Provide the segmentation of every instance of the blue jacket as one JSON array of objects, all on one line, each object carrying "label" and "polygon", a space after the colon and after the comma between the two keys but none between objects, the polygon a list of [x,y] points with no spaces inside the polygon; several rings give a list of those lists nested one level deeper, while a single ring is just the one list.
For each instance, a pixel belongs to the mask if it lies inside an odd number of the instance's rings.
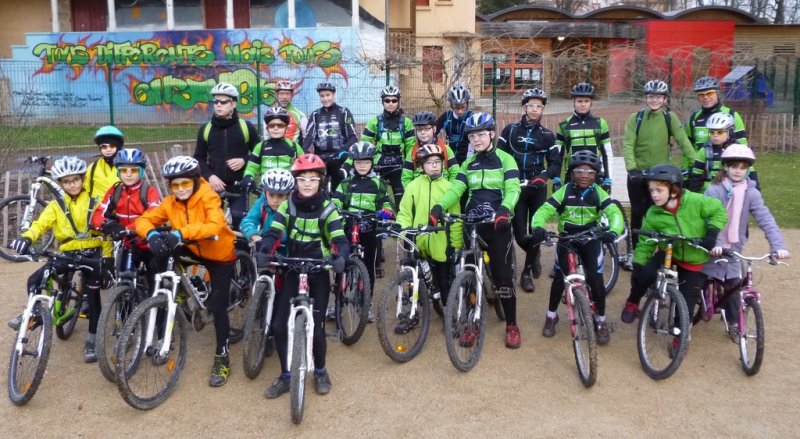
[{"label": "blue jacket", "polygon": [[[255,202],[240,223],[240,230],[244,237],[249,241],[252,236],[259,234],[264,238],[269,230],[275,217],[275,212],[269,205],[263,192]],[[285,246],[286,237],[284,236],[281,243]]]}]

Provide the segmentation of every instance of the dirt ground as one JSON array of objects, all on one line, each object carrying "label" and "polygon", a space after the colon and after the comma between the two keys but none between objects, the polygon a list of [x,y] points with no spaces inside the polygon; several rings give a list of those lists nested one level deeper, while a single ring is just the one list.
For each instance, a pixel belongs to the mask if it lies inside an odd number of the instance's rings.
[{"label": "dirt ground", "polygon": [[[447,357],[440,325],[433,324],[425,348],[415,360],[405,364],[394,363],[381,350],[374,325],[369,325],[363,339],[351,348],[336,342],[329,342],[328,366],[334,386],[330,395],[321,396],[308,392],[304,422],[299,427],[290,422],[288,394],[274,401],[262,398],[263,389],[280,373],[276,355],[267,359],[261,374],[255,381],[245,377],[241,367],[241,345],[232,346],[233,373],[227,386],[214,390],[206,385],[213,352],[213,330],[190,334],[188,360],[176,392],[161,406],[145,413],[131,408],[121,399],[115,386],[104,379],[96,366],[81,362],[85,319],[74,336],[65,342],[55,338],[47,372],[38,393],[26,407],[15,407],[4,397],[0,403],[0,429],[4,438],[53,436],[58,437],[244,437],[255,436],[408,437],[421,435],[435,437],[558,437],[672,437],[691,433],[713,437],[794,437],[800,426],[800,344],[793,337],[798,334],[797,267],[797,258],[790,267],[760,265],[756,275],[763,298],[767,332],[765,361],[759,375],[747,378],[741,370],[737,348],[724,333],[718,319],[695,327],[689,353],[678,372],[666,381],[652,381],[641,369],[635,345],[635,326],[618,323],[610,344],[599,348],[599,376],[595,387],[585,390],[578,379],[562,306],[557,335],[549,340],[541,336],[550,279],[545,276],[538,280],[535,294],[519,293],[519,323],[522,333],[522,348],[513,352],[503,346],[504,326],[490,312],[488,328],[490,332],[479,364],[470,373],[457,372]],[[7,365],[13,334],[4,323],[21,308],[25,281],[34,265],[1,262],[0,273],[4,286],[0,291],[0,364]],[[629,275],[624,271],[608,305],[610,320],[618,321],[629,283]],[[761,232],[756,232],[747,249],[751,255],[767,249]],[[800,230],[786,231],[786,238],[795,252],[800,252]],[[552,260],[551,249],[545,249],[544,258]],[[383,281],[376,288],[382,295]]]}]

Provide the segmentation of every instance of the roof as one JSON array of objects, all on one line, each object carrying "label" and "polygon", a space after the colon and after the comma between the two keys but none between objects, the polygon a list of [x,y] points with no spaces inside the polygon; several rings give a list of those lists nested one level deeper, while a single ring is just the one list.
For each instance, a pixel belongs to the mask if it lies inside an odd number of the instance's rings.
[{"label": "roof", "polygon": [[691,20],[701,14],[706,14],[710,12],[721,12],[730,16],[732,20],[742,24],[768,24],[767,21],[740,9],[724,6],[706,6],[674,11],[661,12],[642,7],[621,5],[605,7],[580,14],[574,14],[562,9],[541,5],[521,5],[507,8],[490,15],[476,13],[476,17],[479,21],[488,22],[502,22],[508,19],[519,20],[520,13],[529,12],[530,20],[542,19],[541,15],[556,16],[558,20],[605,19],[614,19],[615,12],[619,17],[616,19],[626,19],[633,13],[636,20]]}]

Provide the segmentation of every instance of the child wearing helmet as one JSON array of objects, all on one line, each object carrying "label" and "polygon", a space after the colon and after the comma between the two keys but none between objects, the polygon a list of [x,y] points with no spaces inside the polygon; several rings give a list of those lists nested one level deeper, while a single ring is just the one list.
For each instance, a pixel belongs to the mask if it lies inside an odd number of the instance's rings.
[{"label": "child wearing helmet", "polygon": [[394,195],[394,199],[398,201],[402,199],[404,188],[402,177],[404,159],[414,145],[414,126],[410,118],[405,116],[401,107],[401,90],[392,84],[382,88],[380,95],[383,107],[383,113],[370,119],[365,126],[360,140],[375,145],[377,150],[376,163],[376,173],[390,184]]},{"label": "child wearing helmet", "polygon": [[[596,182],[596,175],[601,169],[600,159],[592,152],[584,150],[574,153],[570,159],[568,171],[571,175],[566,184],[553,194],[535,213],[531,221],[532,238],[528,240],[529,244],[538,243],[544,240],[546,232],[544,228],[548,221],[553,218],[558,217],[558,229],[560,233],[571,234],[597,227],[602,216],[607,216],[609,223],[609,230],[603,233],[599,240],[594,240],[582,246],[574,245],[584,269],[587,283],[590,289],[592,301],[595,307],[594,320],[598,344],[604,345],[610,342],[610,329],[606,317],[606,303],[604,283],[602,273],[603,243],[612,243],[623,230],[623,220],[622,213],[606,192]],[[548,309],[542,335],[549,338],[555,335],[555,327],[559,319],[557,309],[564,291],[564,271],[558,268],[552,282]],[[568,251],[559,245],[556,249],[556,267],[568,267]]]},{"label": "child wearing helmet", "polygon": [[[520,171],[520,178],[525,185],[521,189],[520,199],[514,210],[514,233],[517,243],[522,247],[525,237],[529,232],[530,219],[547,197],[547,181],[560,178],[561,158],[559,150],[555,145],[555,134],[540,124],[547,100],[547,95],[542,89],[533,88],[525,91],[522,96],[521,102],[523,113],[520,121],[507,124],[497,142],[498,148],[510,154],[515,160]],[[541,270],[539,245],[528,248],[520,278],[520,283],[524,291],[531,293],[535,288],[532,278],[539,278]]]},{"label": "child wearing helmet", "polygon": [[[689,176],[688,189],[695,192],[702,192],[708,188],[712,181],[722,170],[721,155],[730,145],[738,144],[734,141],[735,129],[735,119],[733,115],[721,111],[710,116],[706,122],[706,130],[710,139],[697,153],[694,164],[691,169]],[[754,181],[758,190],[761,188],[755,168],[751,166],[747,177]]]},{"label": "child wearing helmet", "polygon": [[[719,94],[720,84],[718,79],[710,76],[705,76],[697,79],[694,84],[693,90],[696,94],[701,107],[690,115],[684,127],[689,140],[697,151],[703,148],[709,141],[707,122],[711,116],[718,112],[729,114],[733,117],[734,121],[730,136],[733,141],[743,144],[748,144],[746,129],[740,114],[721,103]],[[684,161],[683,168],[688,168],[692,165],[692,161]]]},{"label": "child wearing helmet", "polygon": [[[765,205],[761,194],[757,188],[755,182],[747,178],[748,171],[756,160],[753,151],[746,145],[734,144],[725,149],[721,156],[723,168],[706,191],[705,195],[719,200],[726,208],[728,222],[719,235],[715,246],[711,251],[712,258],[703,266],[703,272],[708,276],[724,282],[727,289],[735,290],[740,286],[743,276],[740,263],[717,263],[725,248],[741,253],[748,238],[748,221],[751,215],[757,224],[764,232],[770,247],[770,251],[779,259],[789,258],[790,254],[774,217]],[[725,316],[731,334],[738,334],[738,296],[732,295],[725,305]]]},{"label": "child wearing helmet", "polygon": [[[322,187],[327,167],[321,158],[314,154],[306,154],[295,160],[291,171],[295,178],[295,189],[279,207],[271,226],[264,237],[257,258],[258,266],[264,266],[270,260],[281,240],[286,236],[286,253],[287,257],[324,258],[332,257],[333,270],[339,274],[344,272],[346,260],[349,254],[349,243],[344,234],[341,218],[335,204],[328,198],[327,193]],[[330,276],[326,271],[308,274],[309,294],[314,304],[314,320],[313,351],[315,368],[314,375],[315,390],[319,394],[327,394],[331,389],[332,385],[326,366],[327,341],[325,334],[325,315],[331,290]],[[277,324],[273,326],[275,342],[281,365],[281,374],[264,393],[265,398],[277,398],[288,391],[291,374],[287,361],[287,328],[285,324]],[[284,274],[284,283],[281,293],[277,294],[273,322],[288,322],[291,298],[296,296],[299,290],[299,275],[295,270]]]},{"label": "child wearing helmet", "polygon": [[[726,211],[719,200],[700,194],[684,190],[682,186],[683,177],[680,169],[672,164],[660,164],[652,167],[644,175],[653,203],[646,213],[641,230],[651,230],[699,240],[704,248],[710,251],[716,244],[719,233],[727,223]],[[633,269],[631,280],[631,290],[621,315],[621,321],[630,324],[637,318],[639,311],[639,302],[647,290],[656,280],[659,267],[664,263],[664,253],[653,242],[649,242],[646,236],[640,235],[638,244],[634,252]],[[689,316],[694,315],[693,309],[698,300],[705,281],[703,266],[709,259],[709,253],[682,241],[673,245],[672,261],[678,269],[679,289],[689,309]],[[673,347],[678,344],[673,340]]]},{"label": "child wearing helmet", "polygon": [[443,151],[444,157],[442,165],[444,178],[452,182],[454,181],[460,170],[460,166],[452,149],[443,140],[439,138],[436,129],[436,116],[431,111],[422,111],[415,114],[412,119],[415,135],[415,142],[413,146],[406,154],[402,175],[402,182],[405,187],[417,177],[423,173],[422,168],[417,166],[418,161],[416,157],[421,146],[429,144],[436,144]]},{"label": "child wearing helmet", "polygon": [[[9,247],[21,255],[28,254],[33,243],[51,230],[58,244],[58,251],[68,254],[78,254],[90,258],[100,258],[102,254],[101,248],[103,244],[102,238],[91,232],[90,219],[98,200],[91,197],[85,187],[86,162],[74,156],[65,156],[54,162],[51,171],[51,177],[58,182],[64,192],[63,196],[49,202],[40,215],[20,237],[12,241]],[[84,361],[88,363],[96,362],[95,341],[99,316],[101,309],[100,294],[101,274],[99,266],[92,270],[82,270],[85,282],[85,290],[89,307],[88,311],[89,325],[87,338],[84,347]],[[33,272],[27,282],[28,295],[37,293],[36,289],[44,275],[46,265]],[[9,326],[17,330],[22,319],[21,315],[9,322]],[[59,265],[55,268],[59,274],[66,274],[68,267]]]},{"label": "child wearing helmet", "polygon": [[280,168],[267,170],[261,177],[261,186],[262,192],[241,222],[240,229],[244,238],[251,241],[259,241],[269,230],[281,203],[286,200],[295,186],[294,178],[289,170]]},{"label": "child wearing helmet", "polygon": [[[464,192],[468,194],[465,212],[476,216],[490,213],[494,213],[494,224],[479,224],[476,231],[487,244],[487,251],[491,260],[492,276],[506,316],[506,347],[513,349],[520,347],[520,334],[516,319],[516,301],[514,283],[511,220],[513,210],[518,201],[520,192],[519,170],[515,161],[509,154],[496,148],[494,144],[496,126],[493,116],[479,112],[472,115],[466,122],[465,131],[475,153],[464,162],[454,183],[432,208],[430,214],[430,223],[435,226],[442,219],[442,213],[458,203]],[[476,329],[469,329],[461,335],[459,342],[462,346],[473,346],[479,335]]]},{"label": "child wearing helmet", "polygon": [[253,149],[249,155],[242,182],[242,186],[248,189],[248,193],[254,185],[254,181],[270,169],[283,169],[288,171],[291,167],[294,160],[304,153],[301,145],[287,137],[287,130],[291,120],[290,114],[283,107],[272,107],[267,109],[264,119],[268,134],[264,141],[258,143]]},{"label": "child wearing helmet", "polygon": [[[118,152],[124,145],[124,137],[121,131],[113,126],[103,126],[96,131],[94,140],[100,151],[100,157],[93,163],[88,166],[87,173],[88,178],[84,178],[84,186],[90,196],[98,202],[104,197],[108,189],[119,182],[118,174],[114,164],[114,160]],[[103,247],[104,265],[104,270],[110,270],[113,266],[113,246],[112,242],[106,242]],[[107,281],[105,288],[109,287]]]},{"label": "child wearing helmet", "polygon": [[[560,123],[557,130],[555,144],[560,150],[562,161],[564,157],[570,157],[576,152],[586,150],[592,152],[602,160],[602,166],[597,175],[597,179],[604,191],[610,193],[612,183],[608,159],[612,154],[611,140],[607,120],[594,116],[591,112],[592,103],[595,96],[595,87],[587,82],[581,82],[572,87],[572,96],[574,111],[572,115]],[[569,172],[564,177],[569,178]]]},{"label": "child wearing helmet", "polygon": [[[142,237],[146,237],[150,249],[156,256],[167,257],[173,253],[186,254],[207,268],[211,278],[211,292],[206,304],[214,319],[216,344],[213,363],[208,386],[219,387],[226,383],[230,374],[229,343],[231,331],[228,313],[229,289],[234,276],[235,255],[234,250],[234,233],[228,226],[221,205],[221,198],[201,175],[201,166],[195,158],[187,156],[176,156],[165,163],[162,172],[172,193],[164,198],[160,204],[144,212],[135,222],[136,232]],[[173,231],[160,232],[155,229],[168,223]],[[187,241],[184,247],[178,249],[179,243]]]},{"label": "child wearing helmet", "polygon": [[450,108],[438,117],[436,124],[436,133],[444,133],[447,144],[455,153],[457,163],[460,165],[472,154],[472,149],[464,131],[466,121],[472,116],[473,112],[469,109],[470,93],[468,88],[459,84],[455,84],[448,90],[447,97]]},{"label": "child wearing helmet", "polygon": [[[293,141],[302,145],[302,137],[308,122],[307,116],[298,108],[292,104],[292,100],[294,93],[295,85],[290,80],[280,80],[275,83],[275,103],[272,108],[282,107],[289,114],[290,118],[286,132],[285,137]],[[264,125],[264,138],[270,138],[267,124]]]}]

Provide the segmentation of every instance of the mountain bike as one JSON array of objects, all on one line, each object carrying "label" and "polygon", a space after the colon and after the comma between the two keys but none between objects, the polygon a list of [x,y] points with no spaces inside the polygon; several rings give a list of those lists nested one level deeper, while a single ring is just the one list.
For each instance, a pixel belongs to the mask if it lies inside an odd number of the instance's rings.
[{"label": "mountain bike", "polygon": [[[775,254],[766,254],[760,257],[748,257],[732,250],[724,250],[723,255],[734,260],[718,259],[714,263],[743,263],[746,268],[741,284],[735,289],[727,291],[723,282],[712,278],[707,281],[700,302],[700,306],[693,319],[694,325],[702,321],[709,322],[715,314],[720,314],[725,326],[725,332],[731,336],[732,341],[739,346],[740,358],[744,372],[749,376],[756,375],[759,371],[763,360],[765,341],[765,330],[763,313],[761,307],[761,294],[754,288],[752,265],[758,261],[767,260],[770,265],[787,264],[777,260]],[[736,300],[738,313],[736,316],[725,316],[724,304],[729,300]]]},{"label": "mountain bike", "polygon": [[[17,195],[0,200],[0,257],[13,262],[21,262],[29,260],[25,255],[16,255],[7,248],[8,244],[30,228],[33,221],[39,216],[46,206],[45,195],[41,194],[41,187],[46,187],[53,199],[63,199],[64,191],[58,183],[47,176],[50,172],[45,168],[51,157],[33,156],[25,159],[25,164],[32,165],[38,168],[37,176],[32,182],[27,194]],[[48,231],[32,244],[32,248],[40,252],[47,249],[52,245],[54,238],[52,231]]]},{"label": "mountain bike", "polygon": [[341,210],[340,215],[348,220],[349,228],[348,232],[351,250],[343,275],[337,275],[334,287],[336,324],[342,342],[347,345],[351,345],[357,342],[362,336],[367,323],[372,297],[372,292],[368,270],[366,266],[364,249],[360,240],[360,233],[367,227],[376,227],[377,214],[358,211],[349,211]]},{"label": "mountain bike", "polygon": [[[245,374],[248,378],[254,379],[258,376],[262,368],[265,356],[267,356],[270,348],[271,338],[271,328],[276,290],[275,282],[277,276],[272,268],[263,268],[259,271],[252,289],[252,293],[247,308],[244,326],[243,347],[243,363]],[[256,244],[251,242],[250,246],[252,250],[251,256],[255,258]]]},{"label": "mountain bike", "polygon": [[[29,295],[13,345],[8,370],[8,395],[13,404],[20,406],[26,404],[35,394],[43,378],[49,357],[51,346],[53,325],[59,338],[66,339],[73,331],[83,297],[82,291],[77,291],[71,281],[73,272],[100,270],[101,258],[91,258],[78,254],[69,255],[48,251],[38,251],[34,249],[31,255],[24,256],[31,261],[37,261],[42,256],[47,258],[42,278],[36,289],[36,294]],[[67,269],[66,274],[58,275],[56,268]]]},{"label": "mountain bike", "polygon": [[[610,201],[617,206],[622,214],[623,222],[623,232],[616,239],[613,243],[603,243],[603,275],[605,291],[606,295],[610,294],[613,290],[618,279],[620,270],[631,265],[633,256],[632,238],[627,217],[620,202],[614,198]],[[608,221],[606,217],[602,215],[600,223],[605,226],[608,226]]]},{"label": "mountain bike", "polygon": [[679,289],[678,273],[672,265],[673,243],[684,242],[696,248],[701,249],[697,244],[695,239],[648,230],[632,230],[635,234],[647,236],[647,241],[666,245],[663,262],[657,273],[657,280],[648,290],[646,302],[640,312],[640,318],[637,333],[637,345],[640,361],[645,372],[653,379],[658,380],[668,378],[676,372],[685,356],[689,344],[690,318],[688,308],[684,298]]}]

